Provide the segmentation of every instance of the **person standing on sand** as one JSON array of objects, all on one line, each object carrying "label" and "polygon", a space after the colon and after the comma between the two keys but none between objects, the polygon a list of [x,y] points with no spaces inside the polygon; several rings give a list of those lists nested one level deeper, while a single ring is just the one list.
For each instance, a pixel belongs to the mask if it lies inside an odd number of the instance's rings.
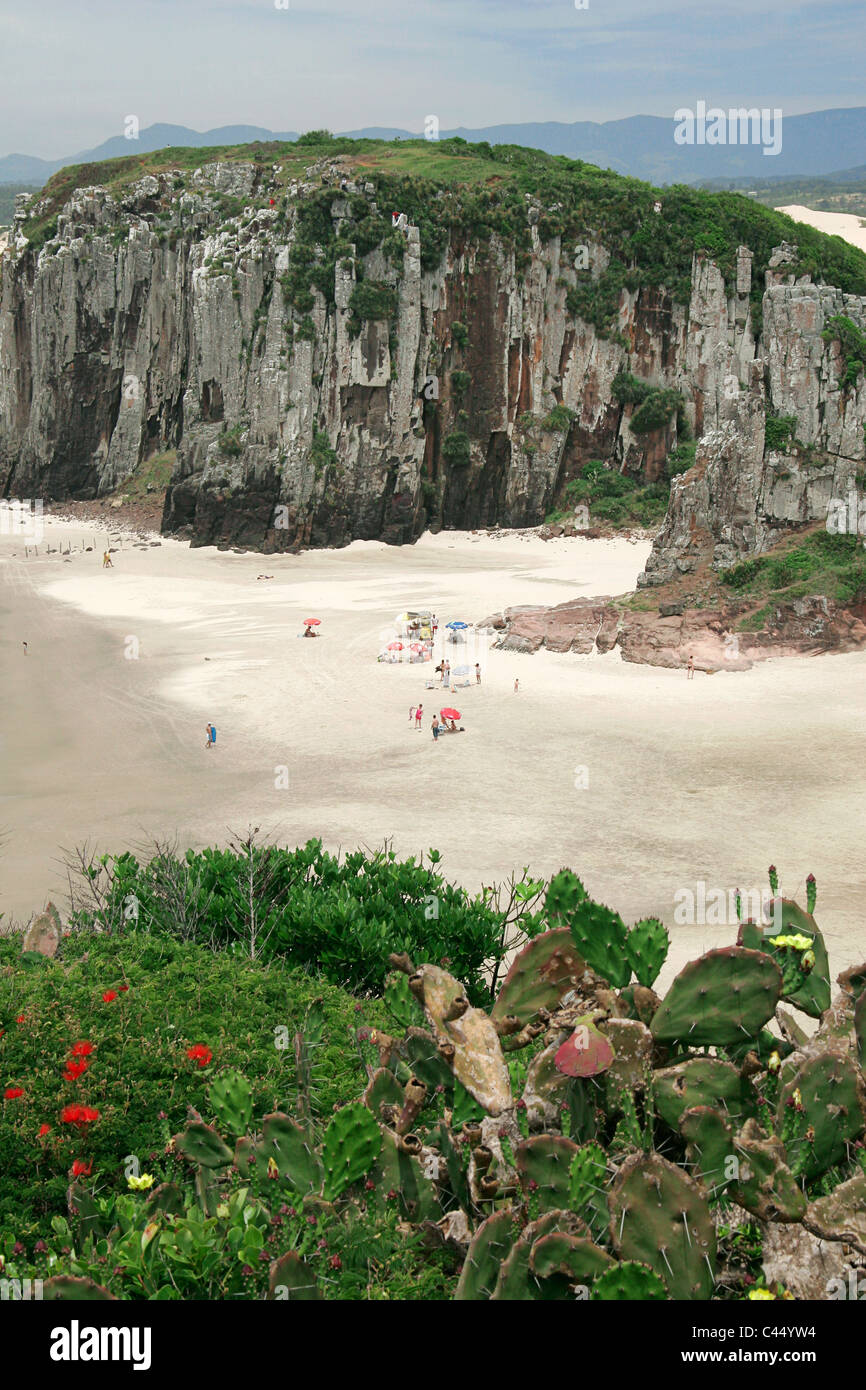
[{"label": "person standing on sand", "polygon": [[518,693],[519,689],[519,679],[515,677],[514,686],[514,693]]},{"label": "person standing on sand", "polygon": [[435,743],[438,739],[440,730],[438,718],[434,714],[432,721],[432,735]]},{"label": "person standing on sand", "polygon": [[415,712],[415,726],[416,730],[420,731],[422,726],[423,705],[419,705]]},{"label": "person standing on sand", "polygon": [[694,665],[693,656],[690,654],[688,658],[687,669],[687,679],[693,679],[694,673]]},{"label": "person standing on sand", "polygon": [[26,656],[28,651],[28,644],[26,640],[22,641],[24,655]]},{"label": "person standing on sand", "polygon": [[206,725],[206,746],[209,750],[211,748],[212,740],[212,726],[210,722]]},{"label": "person standing on sand", "polygon": [[103,568],[113,567],[113,563],[111,559],[109,551],[105,551],[103,555]]},{"label": "person standing on sand", "polygon": [[481,685],[481,672],[480,663],[476,662],[475,667],[476,680],[476,684]]}]

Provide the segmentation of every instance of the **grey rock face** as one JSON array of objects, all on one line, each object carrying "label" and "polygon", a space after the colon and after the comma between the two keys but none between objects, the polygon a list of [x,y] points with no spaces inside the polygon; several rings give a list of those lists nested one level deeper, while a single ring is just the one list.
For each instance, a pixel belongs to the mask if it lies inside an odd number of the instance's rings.
[{"label": "grey rock face", "polygon": [[[484,247],[452,239],[435,269],[422,268],[419,230],[411,225],[390,250],[338,255],[331,284],[316,284],[309,313],[294,310],[282,283],[306,201],[331,191],[328,214],[337,235],[360,197],[375,216],[374,184],[347,184],[339,162],[324,161],[287,188],[272,165],[215,163],[143,178],[118,197],[99,187],[78,189],[58,214],[56,232],[37,253],[20,233],[33,204],[20,199],[12,245],[0,261],[0,488],[7,497],[94,498],[114,491],[155,453],[177,451],[162,525],[199,543],[234,544],[270,550],[371,538],[408,542],[426,527],[524,526],[542,522],[563,483],[594,457],[653,481],[676,440],[676,425],[638,437],[628,428],[633,409],[613,400],[612,382],[620,370],[683,392],[691,425],[702,439],[694,471],[674,483],[670,513],[647,568],[647,583],[691,568],[707,545],[722,565],[827,505],[862,460],[866,390],[842,392],[838,348],[823,343],[820,330],[833,312],[866,322],[863,301],[792,280],[782,247],[764,297],[764,334],[756,346],[749,311],[752,253],[741,247],[730,294],[715,263],[696,255],[688,309],[658,290],[622,294],[616,342],[568,312],[565,296],[576,281],[574,246],[539,239],[537,204],[526,205],[533,255],[519,274],[512,251],[494,238]],[[798,438],[832,460],[820,466],[762,455],[766,412],[796,414]],[[391,287],[397,307],[390,321],[357,322],[350,306],[360,275]],[[568,429],[532,429],[559,403],[574,413]],[[605,247],[589,245],[594,275],[607,263]],[[465,347],[453,337],[458,321],[468,328]]]}]

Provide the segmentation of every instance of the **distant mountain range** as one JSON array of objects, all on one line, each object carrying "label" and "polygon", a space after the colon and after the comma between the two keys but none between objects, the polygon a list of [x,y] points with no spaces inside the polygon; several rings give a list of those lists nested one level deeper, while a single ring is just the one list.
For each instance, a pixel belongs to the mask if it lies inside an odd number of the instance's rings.
[{"label": "distant mountain range", "polygon": [[[866,107],[826,110],[784,119],[780,153],[767,155],[760,144],[675,144],[673,118],[636,116],[610,122],[526,123],[472,129],[463,127],[441,131],[440,138],[452,136],[495,144],[518,144],[577,159],[659,184],[723,180],[740,180],[816,176],[855,181],[866,177]],[[0,158],[0,184],[41,184],[66,165],[94,162],[176,146],[205,147],[262,141],[295,141],[298,132],[274,132],[260,127],[235,125],[199,132],[183,126],[156,124],[141,130],[136,141],[117,135],[95,148],[52,161],[16,153]],[[369,127],[340,133],[355,138],[391,139],[420,137],[398,128]]]}]

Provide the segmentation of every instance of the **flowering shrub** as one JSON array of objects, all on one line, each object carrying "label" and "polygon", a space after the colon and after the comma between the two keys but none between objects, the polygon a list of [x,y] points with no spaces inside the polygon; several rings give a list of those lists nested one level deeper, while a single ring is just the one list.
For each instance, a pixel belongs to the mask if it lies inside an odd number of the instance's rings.
[{"label": "flowering shrub", "polygon": [[[143,931],[112,939],[77,932],[63,940],[62,961],[22,962],[20,938],[0,938],[0,1230],[30,1249],[37,1239],[50,1237],[52,1217],[66,1216],[66,1191],[76,1163],[81,1179],[91,1173],[101,1192],[129,1192],[129,1173],[149,1173],[157,1183],[189,1173],[165,1147],[186,1118],[187,1107],[204,1108],[215,1067],[239,1067],[250,1077],[258,1113],[282,1107],[293,1111],[298,1090],[292,1040],[313,1000],[320,999],[324,1033],[316,1053],[316,1102],[326,1113],[363,1090],[364,1076],[359,1054],[345,1042],[357,1023],[356,998],[275,960],[267,967],[189,943],[155,939]],[[386,1017],[381,1004],[370,1000],[362,1005],[364,1020],[381,1027]]]}]

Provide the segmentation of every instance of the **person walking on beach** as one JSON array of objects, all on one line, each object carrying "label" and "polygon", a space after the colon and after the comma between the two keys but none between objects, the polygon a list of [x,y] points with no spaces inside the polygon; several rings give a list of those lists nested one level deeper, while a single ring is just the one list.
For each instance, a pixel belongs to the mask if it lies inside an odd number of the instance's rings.
[{"label": "person walking on beach", "polygon": [[440,731],[438,718],[434,714],[432,721],[432,735],[435,743],[438,739]]},{"label": "person walking on beach", "polygon": [[690,654],[688,658],[687,669],[687,679],[693,679],[694,673],[694,665],[693,656]]},{"label": "person walking on beach", "polygon": [[109,551],[105,551],[103,555],[103,568],[113,567],[113,563],[111,559]]},{"label": "person walking on beach", "polygon": [[514,693],[518,693],[519,689],[519,679],[515,677],[514,686]]},{"label": "person walking on beach", "polygon": [[415,712],[415,726],[416,730],[420,731],[422,726],[423,705],[419,705]]},{"label": "person walking on beach", "polygon": [[26,640],[22,641],[24,655],[26,656],[28,651],[28,644]]},{"label": "person walking on beach", "polygon": [[450,675],[451,669],[449,660],[445,660],[443,670],[443,688],[450,688]]},{"label": "person walking on beach", "polygon": [[212,743],[212,726],[210,722],[206,725],[206,747],[210,750]]},{"label": "person walking on beach", "polygon": [[476,662],[475,666],[476,684],[481,685],[481,672],[480,663]]}]

